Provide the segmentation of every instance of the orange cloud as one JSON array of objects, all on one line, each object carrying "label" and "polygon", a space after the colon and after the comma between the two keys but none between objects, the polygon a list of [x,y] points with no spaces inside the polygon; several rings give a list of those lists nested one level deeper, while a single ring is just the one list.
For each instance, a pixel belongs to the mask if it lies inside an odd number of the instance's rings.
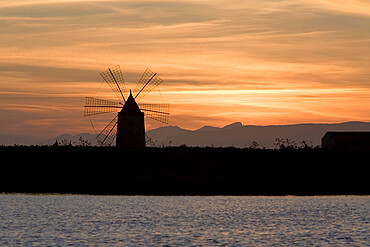
[{"label": "orange cloud", "polygon": [[352,14],[358,14],[363,15],[370,16],[370,5],[369,1],[365,0],[350,0],[352,1],[344,0],[317,0],[313,1],[315,2],[333,10],[345,13]]}]

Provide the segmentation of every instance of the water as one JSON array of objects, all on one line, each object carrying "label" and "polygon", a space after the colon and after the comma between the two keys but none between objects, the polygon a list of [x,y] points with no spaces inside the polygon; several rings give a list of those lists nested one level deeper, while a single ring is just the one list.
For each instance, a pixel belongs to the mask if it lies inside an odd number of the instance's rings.
[{"label": "water", "polygon": [[92,245],[97,246],[241,246],[280,246],[284,245],[319,246],[370,246],[369,233],[369,217],[370,197],[225,197],[221,196],[197,197],[175,196],[177,197],[133,196],[76,196],[46,195],[37,196],[29,195],[0,195],[0,246],[8,245],[37,246],[67,245],[80,246]]}]

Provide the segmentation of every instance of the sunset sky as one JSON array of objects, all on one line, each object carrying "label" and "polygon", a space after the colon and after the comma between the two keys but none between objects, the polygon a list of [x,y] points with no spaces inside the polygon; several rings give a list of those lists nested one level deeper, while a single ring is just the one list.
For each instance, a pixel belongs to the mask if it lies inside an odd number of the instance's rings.
[{"label": "sunset sky", "polygon": [[[370,121],[370,0],[234,0],[170,1],[56,0],[0,0],[0,134],[35,136],[42,138],[49,138],[66,133],[99,132],[115,115],[107,114],[91,118],[95,131],[87,117],[83,117],[83,107],[86,96],[115,100],[115,95],[103,81],[98,73],[116,65],[121,66],[127,87],[133,89],[147,67],[158,74],[164,81],[157,90],[142,99],[141,103],[163,102],[170,104],[170,124],[189,129],[196,129],[205,125],[222,126],[238,121],[246,125],[277,125],[303,123],[334,123],[350,121]],[[147,121],[147,129],[163,126]]]}]

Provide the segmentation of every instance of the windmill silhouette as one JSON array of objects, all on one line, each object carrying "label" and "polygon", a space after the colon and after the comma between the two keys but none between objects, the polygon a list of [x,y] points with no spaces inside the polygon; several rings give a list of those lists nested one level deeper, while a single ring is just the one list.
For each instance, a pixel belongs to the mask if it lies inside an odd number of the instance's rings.
[{"label": "windmill silhouette", "polygon": [[116,138],[116,148],[136,148],[145,147],[145,133],[144,116],[167,124],[169,116],[169,104],[138,104],[136,103],[161,83],[163,82],[156,74],[147,68],[138,82],[133,92],[126,89],[122,73],[119,64],[101,73],[100,74],[105,81],[116,95],[120,102],[116,102],[90,97],[86,97],[84,109],[84,116],[89,116],[106,113],[118,112],[117,116],[111,120],[105,128],[96,137],[97,141],[100,146],[110,146]]}]

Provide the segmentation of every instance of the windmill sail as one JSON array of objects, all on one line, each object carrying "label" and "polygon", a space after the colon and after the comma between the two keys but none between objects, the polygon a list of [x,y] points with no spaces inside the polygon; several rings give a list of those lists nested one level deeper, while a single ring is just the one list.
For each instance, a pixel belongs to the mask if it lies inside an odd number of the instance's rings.
[{"label": "windmill sail", "polygon": [[169,104],[139,104],[139,107],[141,111],[144,111],[146,117],[148,117],[166,124],[168,124],[169,112]]},{"label": "windmill sail", "polygon": [[116,116],[102,131],[96,138],[99,145],[102,146],[110,146],[113,142],[114,138],[115,139],[117,131],[117,126],[118,116]]},{"label": "windmill sail", "polygon": [[133,92],[135,100],[138,101],[151,91],[163,81],[157,76],[157,74],[151,71],[147,68],[143,74],[136,87]]},{"label": "windmill sail", "polygon": [[116,66],[105,71],[101,73],[100,74],[104,80],[108,83],[112,90],[116,95],[119,99],[125,101],[125,98],[127,98],[127,92],[122,74],[121,70],[119,65]]},{"label": "windmill sail", "polygon": [[88,116],[112,112],[116,112],[122,108],[122,105],[118,103],[101,99],[94,98],[90,97],[86,97],[85,104],[84,108],[85,108],[84,112],[84,116]]}]

